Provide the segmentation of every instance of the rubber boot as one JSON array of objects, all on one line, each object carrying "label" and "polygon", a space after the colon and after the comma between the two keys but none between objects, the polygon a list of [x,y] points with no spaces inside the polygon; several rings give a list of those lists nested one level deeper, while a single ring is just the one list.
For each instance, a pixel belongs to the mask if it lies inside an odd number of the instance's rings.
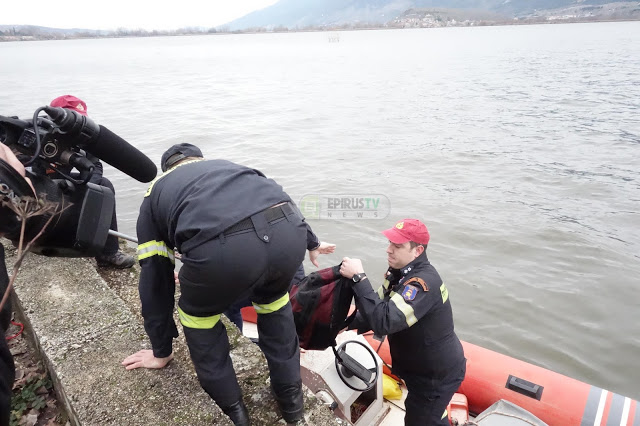
[{"label": "rubber boot", "polygon": [[250,426],[250,420],[248,411],[243,401],[241,400],[228,407],[222,408],[223,412],[232,420],[235,426]]},{"label": "rubber boot", "polygon": [[303,417],[304,411],[303,400],[302,383],[301,381],[297,383],[285,385],[280,384],[276,385],[272,385],[272,389],[275,395],[275,398],[284,420],[288,423],[293,424],[299,422]]}]

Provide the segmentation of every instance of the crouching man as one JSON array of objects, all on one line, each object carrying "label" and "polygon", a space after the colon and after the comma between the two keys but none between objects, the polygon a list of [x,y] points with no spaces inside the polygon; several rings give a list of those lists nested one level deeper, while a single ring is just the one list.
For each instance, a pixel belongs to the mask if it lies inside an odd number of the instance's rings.
[{"label": "crouching man", "polygon": [[172,342],[178,333],[173,318],[175,284],[174,275],[174,248],[181,253],[179,315],[194,366],[201,386],[236,425],[250,425],[249,417],[229,354],[229,344],[226,330],[219,317],[235,302],[249,298],[258,313],[257,323],[260,345],[268,363],[272,389],[284,420],[293,424],[303,417],[303,405],[299,345],[288,293],[290,283],[308,250],[312,263],[324,251],[319,241],[281,186],[257,170],[223,160],[205,160],[199,148],[186,142],[172,147],[163,154],[161,162],[163,174],[151,184],[142,203],[137,225],[138,257],[141,267],[139,286],[145,328],[153,348],[129,356],[122,363],[128,368],[163,368],[172,358]]}]

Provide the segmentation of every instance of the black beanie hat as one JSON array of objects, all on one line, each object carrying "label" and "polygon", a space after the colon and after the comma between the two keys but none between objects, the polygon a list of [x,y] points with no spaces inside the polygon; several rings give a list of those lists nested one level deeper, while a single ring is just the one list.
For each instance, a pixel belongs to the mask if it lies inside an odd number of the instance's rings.
[{"label": "black beanie hat", "polygon": [[183,143],[174,145],[164,152],[161,158],[161,168],[164,173],[169,169],[175,164],[179,161],[185,158],[190,157],[203,157],[202,153],[200,149],[194,145],[187,143]]}]

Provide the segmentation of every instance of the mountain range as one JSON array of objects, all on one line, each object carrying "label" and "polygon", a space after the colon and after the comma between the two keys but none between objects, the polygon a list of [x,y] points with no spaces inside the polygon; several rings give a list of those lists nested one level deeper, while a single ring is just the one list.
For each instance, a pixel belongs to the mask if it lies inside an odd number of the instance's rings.
[{"label": "mountain range", "polygon": [[137,36],[208,33],[238,31],[321,30],[376,27],[406,28],[469,25],[488,25],[520,23],[601,21],[606,20],[640,20],[640,1],[580,0],[281,0],[269,7],[256,11],[218,27],[192,27],[169,31],[152,31],[120,29],[114,32],[79,28],[65,29],[25,25],[0,25],[0,41],[20,39],[51,39],[87,37]]},{"label": "mountain range", "polygon": [[505,19],[525,18],[532,16],[561,13],[565,10],[585,10],[592,15],[601,9],[611,11],[611,7],[603,8],[607,5],[623,5],[629,10],[630,18],[640,19],[640,1],[614,2],[609,0],[281,0],[271,6],[254,12],[219,27],[230,31],[254,28],[271,28],[284,27],[288,28],[323,27],[359,23],[384,24],[393,20],[410,10],[431,8],[441,10],[446,9],[485,12],[490,12]]}]

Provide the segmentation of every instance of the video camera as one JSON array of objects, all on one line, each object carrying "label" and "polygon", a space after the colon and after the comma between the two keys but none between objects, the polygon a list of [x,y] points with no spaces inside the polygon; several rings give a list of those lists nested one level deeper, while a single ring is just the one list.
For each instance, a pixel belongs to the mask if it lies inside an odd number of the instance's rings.
[{"label": "video camera", "polygon": [[[63,257],[93,257],[100,254],[106,242],[115,204],[114,192],[109,189],[89,182],[97,160],[102,160],[141,182],[149,182],[156,177],[157,171],[155,164],[140,151],[106,128],[73,110],[47,106],[36,109],[31,121],[22,120],[17,117],[0,116],[0,142],[9,147],[25,167],[27,176],[31,179],[37,198],[68,207],[55,217],[39,239],[34,244],[32,251],[48,256]],[[26,180],[6,162],[0,160],[0,201],[34,195]],[[0,205],[0,233],[14,242],[20,238],[21,222],[14,212]],[[52,213],[27,218],[24,240],[29,241],[42,230]],[[48,117],[39,115],[43,110]],[[74,167],[78,172],[71,172]]]}]

